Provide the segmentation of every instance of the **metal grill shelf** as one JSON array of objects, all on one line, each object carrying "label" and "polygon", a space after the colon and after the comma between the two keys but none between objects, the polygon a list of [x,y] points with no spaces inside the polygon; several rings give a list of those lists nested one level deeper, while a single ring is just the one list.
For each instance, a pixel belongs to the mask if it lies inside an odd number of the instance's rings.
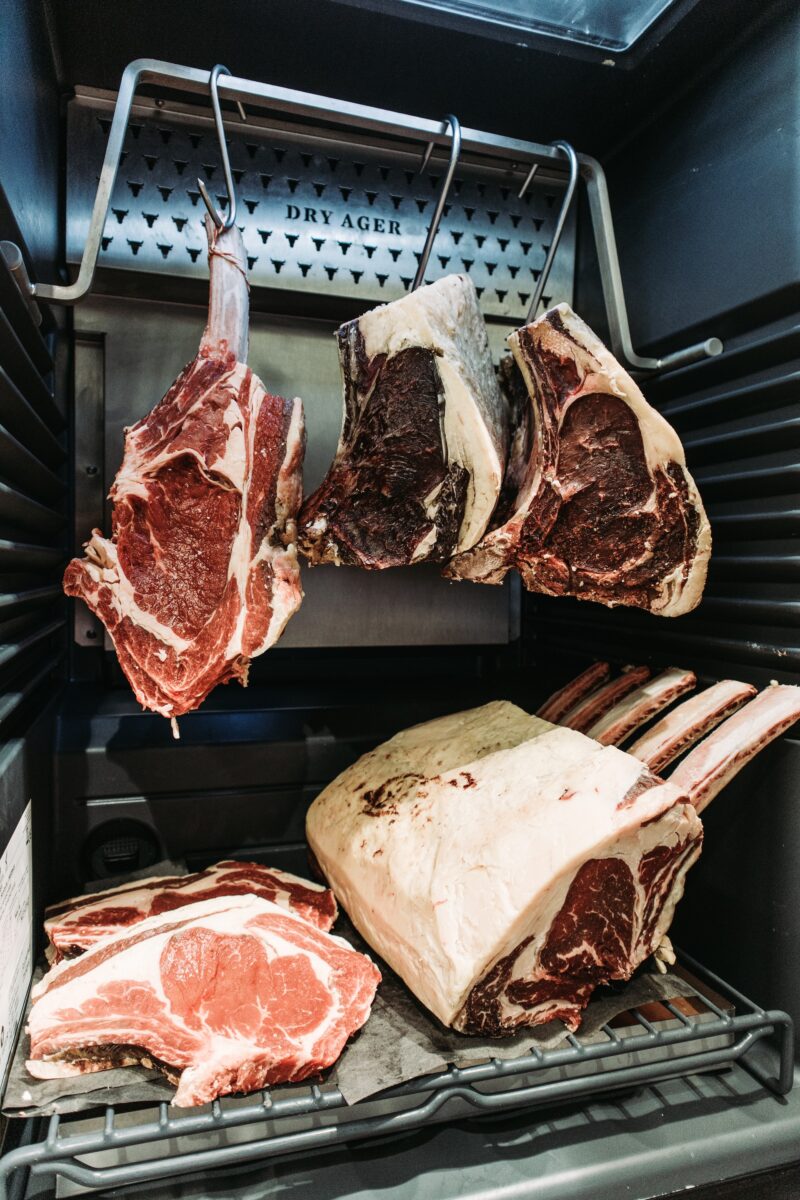
[{"label": "metal grill shelf", "polygon": [[[740,1063],[761,1084],[777,1094],[786,1094],[792,1086],[794,1040],[792,1019],[785,1013],[761,1008],[684,954],[679,960],[701,981],[736,1008],[731,1014],[701,991],[708,1014],[689,1017],[669,1001],[663,1004],[678,1025],[660,1031],[640,1010],[631,1010],[635,1024],[626,1036],[604,1025],[605,1042],[586,1044],[571,1034],[564,1048],[533,1052],[522,1058],[448,1069],[402,1085],[348,1107],[339,1089],[332,1085],[302,1085],[274,1096],[268,1090],[243,1098],[226,1098],[198,1111],[172,1115],[166,1102],[146,1110],[108,1107],[94,1114],[87,1129],[69,1133],[70,1118],[51,1116],[42,1140],[35,1140],[43,1119],[29,1119],[29,1139],[0,1159],[0,1200],[7,1200],[11,1183],[27,1168],[36,1176],[62,1177],[90,1189],[149,1182],[191,1172],[232,1166],[248,1161],[315,1150],[350,1141],[411,1131],[438,1119],[552,1105]],[[749,1052],[764,1038],[777,1042],[778,1066],[774,1077]],[[119,1160],[111,1163],[85,1162],[91,1155]],[[680,1057],[654,1057],[680,1046]]]}]

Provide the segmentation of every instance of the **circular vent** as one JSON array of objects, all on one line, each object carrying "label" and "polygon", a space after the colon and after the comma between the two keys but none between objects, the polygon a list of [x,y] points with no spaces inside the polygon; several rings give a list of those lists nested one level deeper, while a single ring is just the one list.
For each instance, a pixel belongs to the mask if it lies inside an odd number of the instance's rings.
[{"label": "circular vent", "polygon": [[152,829],[133,819],[120,818],[105,823],[92,832],[83,847],[82,862],[84,877],[88,879],[104,879],[145,869],[155,863],[163,856],[158,839]]}]

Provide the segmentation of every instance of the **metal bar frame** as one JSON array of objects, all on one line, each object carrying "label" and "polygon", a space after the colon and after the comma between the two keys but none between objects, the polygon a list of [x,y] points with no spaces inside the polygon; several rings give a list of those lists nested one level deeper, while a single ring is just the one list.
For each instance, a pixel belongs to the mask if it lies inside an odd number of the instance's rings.
[{"label": "metal bar frame", "polygon": [[[90,292],[97,265],[103,231],[123,147],[123,143],[135,92],[143,83],[207,96],[212,72],[145,58],[129,63],[122,76],[78,277],[69,285],[33,283],[32,294],[36,300],[75,305]],[[217,83],[220,97],[241,106],[262,107],[328,128],[342,126],[393,138],[412,139],[447,147],[448,141],[441,122],[328,98],[224,74]],[[638,355],[632,345],[609,199],[603,168],[593,157],[579,153],[580,172],[587,188],[592,225],[598,253],[602,285],[614,353],[635,370],[653,372],[678,368],[723,351],[720,339],[710,338],[657,359]],[[544,166],[563,176],[563,153],[556,147],[464,128],[462,132],[462,152],[486,158],[506,160],[513,169]]]},{"label": "metal bar frame", "polygon": [[[35,1176],[63,1177],[90,1189],[118,1187],[325,1147],[420,1128],[445,1105],[457,1097],[481,1114],[570,1102],[738,1063],[764,1087],[781,1096],[793,1087],[794,1033],[791,1016],[779,1010],[765,1010],[683,953],[678,960],[715,991],[731,1000],[738,1011],[731,1015],[700,992],[712,1015],[711,1019],[688,1017],[672,1004],[666,1005],[679,1027],[659,1031],[641,1012],[631,1010],[642,1032],[620,1037],[609,1025],[602,1027],[608,1041],[583,1045],[575,1035],[568,1036],[568,1046],[550,1051],[535,1050],[519,1060],[495,1060],[463,1068],[453,1067],[398,1086],[382,1094],[381,1099],[418,1096],[415,1106],[376,1116],[358,1117],[359,1104],[352,1105],[347,1121],[281,1133],[280,1120],[348,1107],[339,1090],[312,1085],[309,1094],[272,1097],[267,1090],[253,1095],[251,1103],[226,1109],[219,1099],[203,1111],[173,1117],[166,1102],[158,1105],[158,1117],[117,1128],[115,1108],[107,1106],[94,1131],[61,1136],[59,1114],[51,1116],[44,1141],[26,1141],[0,1159],[0,1200],[7,1200],[13,1175],[27,1167]],[[254,1140],[96,1168],[80,1161],[81,1156],[267,1122],[273,1123],[273,1130]],[[609,1062],[619,1057],[721,1036],[730,1036],[730,1044],[675,1058],[537,1083],[524,1082],[523,1077],[556,1067]],[[778,1042],[778,1070],[774,1077],[748,1055],[756,1043],[771,1037]],[[475,1087],[483,1081],[509,1078],[508,1089],[483,1093]]]}]

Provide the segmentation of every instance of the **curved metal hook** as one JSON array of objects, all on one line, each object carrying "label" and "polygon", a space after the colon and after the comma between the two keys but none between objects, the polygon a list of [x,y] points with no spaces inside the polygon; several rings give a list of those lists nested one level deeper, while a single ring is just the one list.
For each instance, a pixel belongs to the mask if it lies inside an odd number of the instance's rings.
[{"label": "curved metal hook", "polygon": [[[461,146],[461,127],[457,117],[447,113],[444,124],[449,127],[452,139],[449,164],[438,197],[432,220],[429,228],[415,277],[410,290],[415,291],[423,282],[434,240],[438,231],[449,191],[459,158]],[[424,172],[435,144],[430,141],[425,150],[420,170]]]},{"label": "curved metal hook", "polygon": [[210,216],[219,230],[223,231],[231,228],[235,220],[237,207],[236,196],[226,141],[218,93],[218,79],[220,74],[232,74],[227,67],[217,63],[209,74],[209,86],[227,193],[228,203],[225,213],[221,215],[212,202],[204,182],[198,178],[198,188]]},{"label": "curved metal hook", "polygon": [[[578,159],[574,149],[567,141],[556,141],[552,145],[563,151],[568,158],[570,173],[561,207],[545,262],[535,288],[531,304],[525,319],[526,323],[534,320],[559,245],[567,215],[575,193],[579,171]],[[520,196],[524,193],[525,188],[533,177],[533,170],[521,189]]]}]

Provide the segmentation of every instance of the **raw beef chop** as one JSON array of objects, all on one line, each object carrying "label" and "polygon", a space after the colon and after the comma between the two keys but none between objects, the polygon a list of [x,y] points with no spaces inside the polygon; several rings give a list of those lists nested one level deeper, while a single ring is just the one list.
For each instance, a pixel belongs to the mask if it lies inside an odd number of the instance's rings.
[{"label": "raw beef chop", "polygon": [[109,496],[114,502],[111,540],[94,530],[83,559],[72,559],[63,578],[66,594],[82,598],[107,627],[122,667],[140,703],[172,719],[197,707],[215,685],[234,679],[246,684],[250,659],[271,647],[303,599],[295,543],[295,521],[301,500],[304,435],[302,404],[269,395],[246,365],[248,337],[248,298],[243,241],[237,228],[221,233],[209,225],[210,310],[199,352],[152,412],[126,431],[124,459]]},{"label": "raw beef chop", "polygon": [[427,561],[440,563],[475,544],[485,530],[500,493],[506,457],[506,420],[474,286],[467,277],[453,274],[342,326],[337,335],[344,385],[344,418],[335,459],[323,483],[304,503],[300,519],[299,547],[313,564],[332,563],[379,569]]},{"label": "raw beef chop", "polygon": [[647,956],[660,950],[682,892],[685,873],[700,853],[703,827],[686,795],[619,749],[602,746],[577,731],[553,726],[505,702],[498,702],[408,730],[364,756],[323,791],[308,810],[307,831],[310,847],[338,898],[363,936],[442,1022],[464,1032],[497,1035],[560,1017],[574,1030],[596,985],[627,978]]},{"label": "raw beef chop", "polygon": [[558,596],[568,595],[609,605],[632,605],[662,616],[678,616],[696,607],[702,595],[711,545],[710,528],[679,439],[667,422],[647,404],[638,387],[593,333],[564,303],[512,334],[509,340],[532,403],[533,435],[528,468],[511,513],[499,510],[488,532],[475,547],[457,555],[444,572],[451,578],[498,584],[516,566],[527,589]]},{"label": "raw beef chop", "polygon": [[54,1078],[138,1063],[154,1064],[179,1083],[173,1103],[183,1106],[204,1104],[221,1095],[307,1078],[335,1062],[349,1037],[366,1022],[380,975],[372,960],[297,916],[258,896],[233,896],[208,900],[148,919],[103,941],[80,957],[54,966],[34,990],[29,1023],[31,1054],[27,1069],[38,1078]]},{"label": "raw beef chop", "polygon": [[250,894],[258,895],[295,913],[325,931],[330,930],[337,916],[336,901],[329,889],[286,872],[255,863],[226,860],[194,874],[137,880],[116,888],[63,901],[47,909],[44,927],[53,952],[51,960],[56,962],[82,953],[104,938],[147,918],[207,899],[222,896]]}]

